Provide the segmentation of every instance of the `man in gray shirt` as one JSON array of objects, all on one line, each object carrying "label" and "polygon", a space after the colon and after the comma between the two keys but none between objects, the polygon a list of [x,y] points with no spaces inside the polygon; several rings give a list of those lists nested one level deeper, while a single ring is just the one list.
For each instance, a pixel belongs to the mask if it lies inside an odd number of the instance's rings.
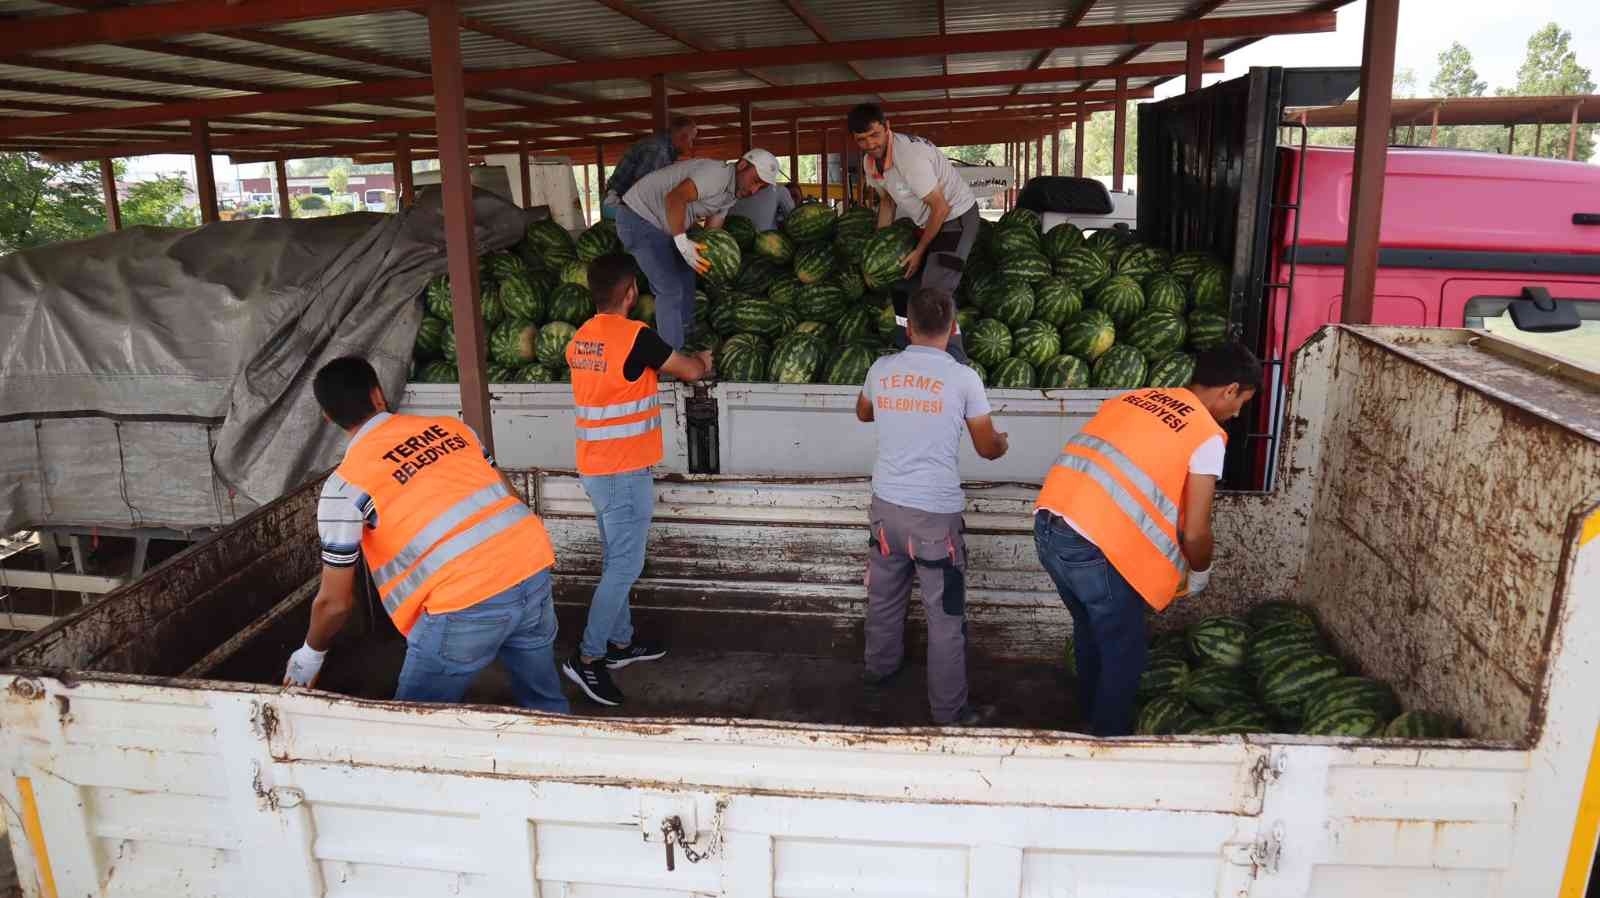
[{"label": "man in gray shirt", "polygon": [[680,161],[643,177],[628,190],[617,213],[617,231],[622,244],[644,272],[656,297],[656,324],[658,332],[674,350],[682,350],[693,324],[695,276],[709,269],[709,263],[699,254],[703,246],[691,242],[685,232],[698,220],[706,219],[711,227],[719,226],[734,202],[776,184],[780,170],[776,159],[768,150],[751,149],[735,163],[698,159]]},{"label": "man in gray shirt", "polygon": [[978,726],[992,716],[992,708],[975,706],[968,702],[966,670],[964,500],[959,470],[959,447],[966,430],[978,455],[989,460],[1001,458],[1008,449],[1007,435],[995,430],[983,385],[975,371],[952,358],[944,349],[955,327],[955,307],[949,293],[924,287],[908,301],[908,347],[900,353],[880,358],[871,368],[857,403],[857,419],[878,424],[878,453],[872,476],[872,498],[869,516],[873,543],[868,559],[865,671],[867,685],[879,685],[898,673],[904,662],[904,623],[914,576],[919,586],[928,625],[928,696],[933,722],[942,725]]},{"label": "man in gray shirt", "polygon": [[746,217],[751,221],[758,232],[774,230],[782,224],[787,215],[794,207],[794,202],[787,189],[762,190],[749,197],[738,200],[729,212],[730,216],[735,215]]}]

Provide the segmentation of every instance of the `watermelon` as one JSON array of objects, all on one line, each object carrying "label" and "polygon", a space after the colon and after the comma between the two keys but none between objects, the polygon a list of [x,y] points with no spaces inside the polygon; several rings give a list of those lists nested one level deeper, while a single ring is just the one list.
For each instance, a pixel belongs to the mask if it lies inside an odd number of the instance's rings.
[{"label": "watermelon", "polygon": [[1158,272],[1145,277],[1142,285],[1145,297],[1145,308],[1149,311],[1164,311],[1179,315],[1185,314],[1188,298],[1182,279],[1167,272]]},{"label": "watermelon", "polygon": [[536,383],[554,383],[555,377],[549,368],[541,364],[529,364],[515,371],[510,382],[527,384]]},{"label": "watermelon", "polygon": [[802,203],[789,212],[783,224],[783,230],[792,240],[799,244],[823,242],[830,239],[838,218],[829,207],[817,201],[808,201]]},{"label": "watermelon", "polygon": [[1203,666],[1216,666],[1230,668],[1238,668],[1244,666],[1251,633],[1248,623],[1241,619],[1225,616],[1211,616],[1199,620],[1188,629],[1187,634],[1190,653]]},{"label": "watermelon", "polygon": [[710,330],[721,336],[730,336],[741,331],[734,314],[737,307],[742,300],[736,297],[730,297],[712,304],[707,317],[706,323]]},{"label": "watermelon", "polygon": [[859,267],[863,258],[870,235],[859,236],[837,237],[833,243],[834,252],[840,260]]},{"label": "watermelon", "polygon": [[969,357],[967,365],[974,370],[985,387],[990,386],[989,378],[987,370],[982,364],[973,360]]},{"label": "watermelon", "polygon": [[1205,266],[1195,273],[1190,283],[1190,293],[1196,309],[1219,314],[1227,314],[1229,308],[1228,295],[1228,270],[1220,265],[1214,264]]},{"label": "watermelon", "polygon": [[1208,265],[1221,265],[1210,253],[1202,251],[1188,251],[1173,256],[1170,260],[1168,269],[1171,274],[1181,279],[1186,283],[1202,268]]},{"label": "watermelon", "polygon": [[508,251],[501,251],[488,254],[482,257],[480,269],[481,277],[497,284],[506,279],[516,277],[525,277],[528,273],[526,264],[516,255]]},{"label": "watermelon", "polygon": [[1379,713],[1367,707],[1346,706],[1332,709],[1319,716],[1308,716],[1300,731],[1302,735],[1334,737],[1366,738],[1381,735],[1387,722]]},{"label": "watermelon", "polygon": [[559,275],[561,283],[574,284],[587,289],[588,285],[587,264],[574,259],[561,267]]},{"label": "watermelon", "polygon": [[1051,276],[1053,267],[1043,253],[1036,250],[1027,250],[1012,253],[1004,257],[1000,262],[999,269],[1006,277],[1023,281],[1031,285]]},{"label": "watermelon", "polygon": [[585,264],[603,255],[622,251],[622,245],[613,222],[603,220],[584,231],[577,239],[575,243],[576,258]]},{"label": "watermelon", "polygon": [[480,316],[484,322],[492,328],[505,318],[505,309],[500,297],[499,287],[487,285],[480,288]]},{"label": "watermelon", "polygon": [[458,370],[454,363],[447,361],[434,361],[425,366],[419,374],[423,383],[457,383],[459,379]]},{"label": "watermelon", "polygon": [[1195,363],[1195,356],[1182,352],[1174,352],[1152,362],[1149,367],[1146,385],[1150,387],[1171,388],[1187,387],[1191,384]]},{"label": "watermelon", "polygon": [[439,275],[430,280],[424,294],[424,304],[428,314],[438,319],[447,321],[451,320],[453,314],[452,297],[448,275]]},{"label": "watermelon", "polygon": [[1316,629],[1308,629],[1296,623],[1285,621],[1257,631],[1254,636],[1247,651],[1246,669],[1258,675],[1274,662],[1285,656],[1319,652],[1325,650],[1326,644]]},{"label": "watermelon", "polygon": [[1183,660],[1189,660],[1189,651],[1187,633],[1181,630],[1168,630],[1157,634],[1150,640],[1149,651],[1154,654],[1162,654],[1171,655]]},{"label": "watermelon", "polygon": [[500,283],[500,299],[508,318],[531,323],[541,323],[547,315],[547,294],[539,288],[534,280],[523,274],[503,279]]},{"label": "watermelon", "polygon": [[813,337],[800,335],[786,338],[777,343],[769,361],[769,376],[777,383],[811,383],[821,362],[822,344]]},{"label": "watermelon", "polygon": [[1291,602],[1281,601],[1269,601],[1260,604],[1251,609],[1246,616],[1252,627],[1263,631],[1278,624],[1288,622],[1296,623],[1314,632],[1317,626],[1315,618],[1306,608]]},{"label": "watermelon", "polygon": [[1159,250],[1140,243],[1134,242],[1125,245],[1117,256],[1113,268],[1114,274],[1130,276],[1140,281],[1158,270],[1162,263],[1162,258]]},{"label": "watermelon", "polygon": [[1307,652],[1302,651],[1281,656],[1269,663],[1261,672],[1257,682],[1263,702],[1276,715],[1291,723],[1302,721],[1304,703],[1317,685],[1342,675],[1342,666],[1334,656],[1313,651]]},{"label": "watermelon", "polygon": [[1090,248],[1104,253],[1115,248],[1120,249],[1121,245],[1128,240],[1128,231],[1113,227],[1099,229],[1087,235],[1085,243]]},{"label": "watermelon", "polygon": [[1444,715],[1424,710],[1411,710],[1400,714],[1387,724],[1382,735],[1392,738],[1417,739],[1443,739],[1458,738],[1461,734],[1460,728],[1454,720]]},{"label": "watermelon", "polygon": [[505,365],[490,363],[486,368],[486,375],[490,385],[514,383],[517,369]]},{"label": "watermelon", "polygon": [[442,339],[448,327],[448,322],[431,316],[425,316],[419,326],[415,342],[415,350],[418,355],[426,357],[435,357],[441,354],[443,350]]},{"label": "watermelon", "polygon": [[851,207],[838,216],[836,227],[836,237],[840,239],[850,237],[868,237],[876,230],[877,214],[875,210],[864,206],[857,205]]},{"label": "watermelon", "polygon": [[1136,280],[1126,275],[1116,275],[1107,280],[1093,296],[1091,304],[1109,315],[1118,328],[1125,327],[1137,318],[1144,308],[1144,298],[1142,290]]},{"label": "watermelon", "polygon": [[1254,702],[1252,685],[1245,673],[1238,668],[1213,666],[1200,668],[1192,671],[1187,678],[1182,691],[1183,697],[1197,708],[1209,712],[1217,712],[1232,707],[1248,706]]},{"label": "watermelon", "polygon": [[1026,281],[1006,278],[998,285],[984,307],[989,316],[1004,323],[1009,328],[1015,328],[1032,317],[1034,309],[1034,291]]},{"label": "watermelon", "polygon": [[963,336],[967,354],[983,365],[986,371],[991,371],[1011,356],[1012,347],[1012,334],[1005,324],[989,317],[976,323],[970,333]]},{"label": "watermelon", "polygon": [[1026,321],[1013,330],[1013,357],[1027,361],[1036,370],[1060,354],[1060,337],[1056,329],[1047,323],[1040,321]]},{"label": "watermelon", "polygon": [[710,264],[710,268],[701,276],[710,282],[724,285],[731,284],[741,269],[742,256],[739,245],[733,236],[723,229],[707,229],[691,238],[704,247],[700,252],[701,257]]},{"label": "watermelon", "polygon": [[632,319],[644,322],[653,326],[655,322],[656,301],[654,295],[647,293],[640,293],[628,316]]},{"label": "watermelon", "polygon": [[841,313],[847,305],[843,291],[834,283],[814,283],[799,287],[792,305],[794,312],[803,320],[831,321]]},{"label": "watermelon", "polygon": [[756,229],[752,220],[745,216],[737,215],[728,215],[722,223],[722,229],[729,233],[735,240],[742,253],[751,250],[757,235]]},{"label": "watermelon", "polygon": [[833,281],[840,289],[847,300],[853,302],[863,299],[866,294],[866,286],[861,271],[856,266],[847,264],[839,267],[834,276]]},{"label": "watermelon", "polygon": [[1069,321],[1061,332],[1061,347],[1063,352],[1077,356],[1092,363],[1109,350],[1115,343],[1115,328],[1108,316],[1098,310],[1090,309],[1082,312]]},{"label": "watermelon", "polygon": [[727,351],[741,347],[756,349],[764,354],[770,352],[770,347],[765,339],[756,334],[748,333],[736,333],[720,343],[719,351]]},{"label": "watermelon", "polygon": [[770,338],[780,335],[786,331],[785,320],[779,308],[768,301],[756,299],[745,299],[732,303],[733,332],[747,332]]},{"label": "watermelon", "polygon": [[1034,254],[1042,256],[1042,240],[1037,229],[1012,225],[1000,227],[994,232],[991,243],[994,258],[1002,264],[1006,259],[1019,254]]},{"label": "watermelon", "polygon": [[873,290],[885,289],[900,279],[904,271],[904,257],[915,248],[915,236],[902,228],[890,227],[876,231],[867,241],[862,251],[861,262],[862,273],[866,286]]},{"label": "watermelon", "polygon": [[825,244],[802,245],[796,252],[793,267],[796,278],[804,285],[818,284],[831,278],[836,268],[836,258],[830,245]]},{"label": "watermelon", "polygon": [[1144,313],[1135,319],[1121,339],[1125,344],[1133,346],[1145,354],[1146,360],[1152,363],[1169,355],[1183,347],[1188,329],[1183,318],[1168,312],[1157,311]]},{"label": "watermelon", "polygon": [[539,331],[535,347],[535,354],[539,363],[550,369],[566,368],[566,348],[577,332],[577,328],[566,322],[556,321],[546,325]]},{"label": "watermelon", "polygon": [[1227,319],[1221,315],[1198,310],[1188,315],[1187,324],[1189,346],[1197,352],[1223,345],[1229,338],[1229,324]]},{"label": "watermelon", "polygon": [[963,334],[968,333],[981,317],[980,313],[975,309],[961,309],[957,311],[956,319],[959,331]]},{"label": "watermelon", "polygon": [[769,351],[762,345],[757,346],[741,344],[730,348],[725,346],[716,358],[715,367],[718,378],[732,382],[760,382],[766,380]]},{"label": "watermelon", "polygon": [[877,357],[873,351],[861,345],[847,345],[833,358],[826,375],[826,382],[831,384],[852,385],[862,385],[865,381],[868,371]]},{"label": "watermelon", "polygon": [[1189,665],[1182,658],[1166,654],[1153,654],[1149,658],[1139,680],[1138,693],[1144,697],[1181,692],[1190,674]]},{"label": "watermelon", "polygon": [[1218,710],[1213,719],[1215,724],[1225,726],[1248,726],[1251,732],[1271,732],[1275,724],[1265,709],[1251,702],[1241,704]]},{"label": "watermelon", "polygon": [[874,327],[875,310],[862,304],[851,304],[836,319],[837,342],[843,344],[868,342]]},{"label": "watermelon", "polygon": [[549,319],[574,325],[582,324],[594,315],[594,307],[590,293],[586,288],[570,283],[563,283],[557,287],[551,297],[549,308]]},{"label": "watermelon", "polygon": [[772,285],[779,280],[788,278],[788,273],[784,268],[767,260],[751,257],[747,257],[743,262],[743,267],[730,285],[735,291],[757,295],[766,294]]},{"label": "watermelon", "polygon": [[454,364],[457,360],[457,346],[453,324],[447,322],[445,329],[441,335],[440,339],[441,353],[445,360]]},{"label": "watermelon", "polygon": [[1109,262],[1103,253],[1086,245],[1068,251],[1065,257],[1055,262],[1054,266],[1055,272],[1086,293],[1093,291],[1106,281],[1111,275]]},{"label": "watermelon", "polygon": [[779,277],[770,283],[766,292],[767,298],[776,304],[786,306],[794,304],[795,300],[803,286],[798,279],[786,275]]},{"label": "watermelon", "polygon": [[510,367],[519,367],[536,359],[536,342],[539,332],[538,327],[523,322],[513,321],[499,325],[493,330],[488,341],[489,358],[499,365]]},{"label": "watermelon", "polygon": [[1011,389],[1031,389],[1036,387],[1037,376],[1033,366],[1023,359],[1013,357],[1003,361],[994,370],[991,378],[994,388]]},{"label": "watermelon", "polygon": [[1014,226],[1022,227],[1038,235],[1042,230],[1042,218],[1038,212],[1021,206],[1017,206],[1003,214],[997,223],[997,229],[1003,229]]},{"label": "watermelon", "polygon": [[763,231],[753,239],[751,246],[752,251],[756,256],[781,265],[787,265],[792,262],[795,249],[794,242],[780,230]]},{"label": "watermelon", "polygon": [[1345,676],[1329,680],[1317,686],[1309,693],[1304,702],[1304,712],[1306,720],[1313,721],[1337,710],[1354,707],[1366,709],[1378,716],[1384,725],[1400,713],[1400,707],[1392,688],[1388,683],[1376,679],[1357,676]]},{"label": "watermelon", "polygon": [[1073,250],[1084,245],[1084,237],[1081,229],[1068,221],[1056,225],[1044,234],[1041,243],[1041,248],[1047,258],[1054,264],[1061,262]]},{"label": "watermelon", "polygon": [[575,257],[575,245],[571,236],[559,223],[547,218],[528,225],[525,232],[525,239],[540,257],[554,255]]},{"label": "watermelon", "polygon": [[[892,303],[884,303],[877,308],[875,315],[875,323],[877,331],[882,337],[892,337],[898,329],[897,317]],[[969,326],[962,324],[961,329],[963,333],[968,332]]]},{"label": "watermelon", "polygon": [[1143,354],[1133,347],[1118,343],[1106,350],[1093,364],[1091,383],[1094,389],[1123,390],[1136,389],[1146,382],[1146,364]]},{"label": "watermelon", "polygon": [[814,321],[803,321],[796,326],[793,333],[811,336],[828,345],[840,342],[835,337],[835,333],[833,325],[824,322]]},{"label": "watermelon", "polygon": [[1035,283],[1033,287],[1035,297],[1033,317],[1054,327],[1059,328],[1083,309],[1083,296],[1081,291],[1068,280],[1059,276],[1051,276]]},{"label": "watermelon", "polygon": [[1196,713],[1179,694],[1162,694],[1151,698],[1140,711],[1135,721],[1135,733],[1139,735],[1172,735],[1195,725]]},{"label": "watermelon", "polygon": [[1089,365],[1077,356],[1062,354],[1054,357],[1038,367],[1038,387],[1045,389],[1088,389],[1091,382],[1091,370]]}]

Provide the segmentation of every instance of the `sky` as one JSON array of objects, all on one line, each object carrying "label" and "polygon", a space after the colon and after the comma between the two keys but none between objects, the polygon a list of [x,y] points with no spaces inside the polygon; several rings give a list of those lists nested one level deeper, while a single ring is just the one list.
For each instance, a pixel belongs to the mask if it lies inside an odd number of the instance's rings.
[{"label": "sky", "polygon": [[[1397,42],[1397,71],[1409,67],[1416,71],[1418,95],[1427,95],[1427,86],[1435,71],[1439,52],[1458,39],[1472,52],[1477,70],[1490,89],[1513,85],[1531,33],[1553,20],[1571,32],[1579,63],[1600,74],[1600,4],[1592,0],[1518,0],[1514,3],[1491,3],[1486,0],[1402,0]],[[1276,37],[1263,40],[1226,57],[1228,74],[1205,76],[1205,84],[1239,76],[1253,66],[1288,65],[1313,67],[1359,65],[1366,2],[1357,2],[1338,10],[1335,33]],[[173,155],[129,159],[130,172],[134,176],[181,172],[193,179],[192,157]],[[219,156],[214,167],[221,191],[232,192],[226,184],[238,176],[235,167]],[[1182,79],[1172,79],[1158,88],[1158,98],[1182,92]]]}]

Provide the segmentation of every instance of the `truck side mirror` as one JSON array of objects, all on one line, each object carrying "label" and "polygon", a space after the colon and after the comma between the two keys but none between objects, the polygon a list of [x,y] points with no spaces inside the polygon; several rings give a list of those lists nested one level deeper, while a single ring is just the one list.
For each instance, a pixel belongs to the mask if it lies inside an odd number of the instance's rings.
[{"label": "truck side mirror", "polygon": [[1580,319],[1576,308],[1572,302],[1552,298],[1546,288],[1539,286],[1524,286],[1520,299],[1511,302],[1508,309],[1513,322],[1519,330],[1526,332],[1557,332],[1578,329],[1580,325]]}]

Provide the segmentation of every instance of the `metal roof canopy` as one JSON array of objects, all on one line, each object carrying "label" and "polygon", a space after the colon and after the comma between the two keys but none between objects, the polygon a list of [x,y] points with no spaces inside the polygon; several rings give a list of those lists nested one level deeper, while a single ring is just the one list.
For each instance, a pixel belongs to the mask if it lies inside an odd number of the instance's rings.
[{"label": "metal roof canopy", "polygon": [[[1391,105],[1390,127],[1436,123],[1441,126],[1550,124],[1559,125],[1575,123],[1600,123],[1600,94],[1584,95],[1452,97],[1395,99]],[[1349,127],[1357,123],[1357,102],[1351,101],[1338,106],[1295,109],[1286,111],[1286,120],[1301,121],[1312,127]]]}]

